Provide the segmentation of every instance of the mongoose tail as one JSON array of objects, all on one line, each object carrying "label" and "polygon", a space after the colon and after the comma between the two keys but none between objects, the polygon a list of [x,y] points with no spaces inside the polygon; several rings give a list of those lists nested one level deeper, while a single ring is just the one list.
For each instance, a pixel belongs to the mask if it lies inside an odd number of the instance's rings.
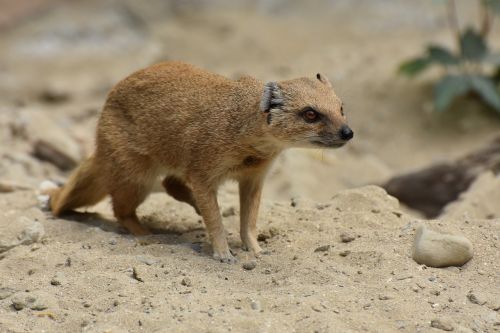
[{"label": "mongoose tail", "polygon": [[98,167],[95,161],[95,157],[91,156],[82,163],[71,175],[66,184],[59,188],[50,191],[50,209],[55,216],[59,216],[66,212],[70,211],[77,208],[94,205],[100,201],[106,196],[107,192],[104,185],[100,180],[101,179]]}]

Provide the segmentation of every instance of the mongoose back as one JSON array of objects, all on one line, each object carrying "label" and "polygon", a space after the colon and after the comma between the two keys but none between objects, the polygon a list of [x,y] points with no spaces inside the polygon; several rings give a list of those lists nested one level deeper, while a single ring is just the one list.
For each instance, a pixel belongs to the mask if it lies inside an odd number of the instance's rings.
[{"label": "mongoose back", "polygon": [[335,148],[342,146],[354,136],[346,122],[341,101],[336,95],[328,79],[319,73],[313,78],[299,78],[285,81],[265,83],[248,76],[232,80],[181,62],[164,62],[134,73],[117,84],[109,94],[98,122],[95,152],[74,171],[65,185],[51,192],[50,205],[53,214],[57,216],[77,208],[96,204],[107,195],[111,196],[114,214],[120,224],[135,235],[149,234],[149,230],[138,221],[136,209],[148,195],[156,179],[161,175],[167,193],[176,199],[190,204],[203,218],[212,246],[215,258],[225,262],[235,262],[229,248],[217,200],[217,191],[220,184],[227,179],[235,179],[239,184],[240,206],[240,234],[243,247],[257,255],[262,251],[257,240],[256,223],[264,178],[277,154],[290,147]]}]

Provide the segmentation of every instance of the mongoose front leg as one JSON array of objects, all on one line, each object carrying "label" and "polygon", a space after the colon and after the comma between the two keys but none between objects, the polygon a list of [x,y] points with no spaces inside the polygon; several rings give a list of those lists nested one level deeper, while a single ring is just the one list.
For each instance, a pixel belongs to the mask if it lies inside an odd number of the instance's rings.
[{"label": "mongoose front leg", "polygon": [[216,259],[226,263],[236,263],[236,258],[231,253],[228,245],[225,228],[222,223],[222,219],[217,200],[217,190],[198,184],[193,184],[192,194],[200,211],[206,227],[213,249],[213,257]]},{"label": "mongoose front leg", "polygon": [[244,179],[239,182],[240,208],[240,235],[244,250],[252,251],[256,257],[262,252],[262,250],[257,241],[257,229],[256,227],[263,183],[262,177],[250,178]]}]

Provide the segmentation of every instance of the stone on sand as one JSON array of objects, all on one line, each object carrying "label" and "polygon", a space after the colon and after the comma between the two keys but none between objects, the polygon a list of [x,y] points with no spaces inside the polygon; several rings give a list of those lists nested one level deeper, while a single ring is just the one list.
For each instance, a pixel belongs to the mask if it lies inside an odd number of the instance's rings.
[{"label": "stone on sand", "polygon": [[470,241],[466,237],[438,233],[429,229],[424,225],[422,224],[417,227],[417,229],[413,246],[413,258],[417,263],[432,267],[462,266],[472,258],[473,254],[473,247]]}]

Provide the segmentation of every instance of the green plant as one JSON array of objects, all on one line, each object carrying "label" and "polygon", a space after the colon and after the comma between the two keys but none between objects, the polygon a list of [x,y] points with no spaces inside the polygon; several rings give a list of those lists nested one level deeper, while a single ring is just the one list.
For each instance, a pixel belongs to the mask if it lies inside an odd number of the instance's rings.
[{"label": "green plant", "polygon": [[449,24],[456,40],[458,51],[455,53],[440,45],[429,45],[424,55],[404,62],[399,66],[398,72],[409,77],[414,77],[433,65],[439,65],[445,69],[445,74],[436,84],[434,88],[434,103],[436,111],[442,111],[448,108],[453,100],[458,96],[469,95],[478,97],[485,103],[500,113],[500,53],[495,53],[490,50],[487,43],[487,37],[493,24],[494,14],[500,14],[500,0],[478,0],[481,15],[479,27],[468,27],[464,30],[460,30],[455,0],[447,0],[447,10]]}]

